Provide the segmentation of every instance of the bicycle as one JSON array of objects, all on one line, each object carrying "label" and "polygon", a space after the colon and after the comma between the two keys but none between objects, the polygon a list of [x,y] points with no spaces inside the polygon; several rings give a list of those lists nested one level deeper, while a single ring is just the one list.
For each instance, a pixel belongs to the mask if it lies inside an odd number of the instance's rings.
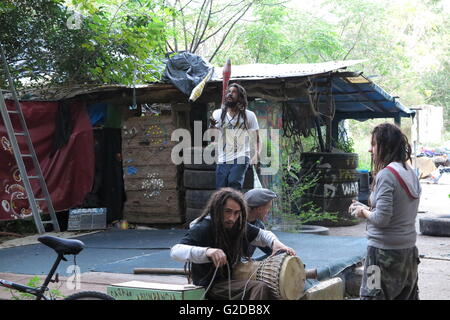
[{"label": "bicycle", "polygon": [[[27,286],[1,279],[0,280],[0,287],[4,287],[35,296],[37,300],[57,300],[54,297],[45,295],[49,288],[48,286],[50,282],[55,283],[59,283],[59,276],[57,272],[54,281],[52,279],[61,261],[61,260],[66,261],[65,255],[77,255],[86,247],[82,241],[73,239],[64,239],[51,236],[40,236],[38,241],[54,250],[58,255],[56,260],[53,265],[44,282],[40,287],[36,288]],[[104,293],[93,291],[84,291],[76,293],[64,298],[64,300],[115,300],[114,298]]]}]

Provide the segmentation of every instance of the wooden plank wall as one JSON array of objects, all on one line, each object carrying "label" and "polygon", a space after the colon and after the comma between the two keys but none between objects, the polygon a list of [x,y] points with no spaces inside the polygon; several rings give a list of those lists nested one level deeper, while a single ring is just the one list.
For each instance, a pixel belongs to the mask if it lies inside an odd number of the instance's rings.
[{"label": "wooden plank wall", "polygon": [[171,142],[171,134],[175,128],[176,118],[172,115],[133,117],[126,119],[122,126],[122,147],[125,189],[127,197],[124,209],[124,218],[132,223],[156,224],[171,223],[184,223],[184,213],[180,209],[179,188],[178,184],[179,174],[177,168],[171,159],[171,151],[176,142]]}]

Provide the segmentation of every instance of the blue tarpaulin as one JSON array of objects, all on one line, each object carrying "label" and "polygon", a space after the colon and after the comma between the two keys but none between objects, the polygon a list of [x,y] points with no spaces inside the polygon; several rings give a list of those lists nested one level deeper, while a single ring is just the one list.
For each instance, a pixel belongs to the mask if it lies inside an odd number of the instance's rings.
[{"label": "blue tarpaulin", "polygon": [[[183,268],[183,263],[175,261],[170,258],[170,248],[180,241],[187,230],[118,230],[112,229],[107,231],[78,237],[87,246],[76,259],[82,273],[87,272],[133,273],[134,268]],[[282,242],[295,249],[298,255],[308,269],[317,268],[319,280],[324,279],[338,275],[345,269],[363,260],[365,256],[367,243],[366,238],[326,236],[280,232],[274,232]],[[41,244],[34,244],[0,250],[0,272],[23,274],[47,274],[57,254],[53,250]],[[68,266],[73,264],[73,259],[68,255],[68,262],[61,263],[57,272],[65,276]],[[306,284],[307,288],[316,283],[310,282]],[[257,251],[255,257],[261,253]]]},{"label": "blue tarpaulin", "polygon": [[102,125],[104,124],[106,120],[107,108],[107,104],[105,103],[96,103],[94,104],[88,105],[87,109],[91,122],[92,126]]},{"label": "blue tarpaulin", "polygon": [[[335,120],[350,119],[365,120],[375,118],[392,118],[409,117],[414,116],[415,111],[409,109],[399,102],[396,97],[392,96],[379,86],[366,77],[360,75],[356,77],[335,76],[331,78],[332,95],[335,107]],[[328,86],[320,86],[328,80],[327,78],[319,76],[312,81],[319,86],[319,91],[321,89],[325,92]],[[296,102],[307,104],[310,103],[307,96],[292,100]],[[322,93],[319,97],[319,103],[326,103],[327,95]]]},{"label": "blue tarpaulin", "polygon": [[[415,112],[402,105],[397,99],[372,81],[370,77],[364,77],[362,73],[344,72],[337,71],[365,62],[367,60],[349,60],[347,61],[329,61],[320,63],[300,64],[264,64],[232,65],[231,81],[273,81],[282,79],[286,83],[296,78],[308,78],[313,86],[315,92],[327,92],[329,87],[328,82],[331,78],[331,91],[336,109],[336,120],[349,119],[365,120],[375,118],[396,118],[413,116]],[[310,104],[309,96],[299,92],[299,96],[295,98],[290,98],[288,102]],[[222,68],[215,67],[215,72],[210,82],[222,82]],[[319,103],[326,103],[327,95],[322,93],[319,97]]]}]

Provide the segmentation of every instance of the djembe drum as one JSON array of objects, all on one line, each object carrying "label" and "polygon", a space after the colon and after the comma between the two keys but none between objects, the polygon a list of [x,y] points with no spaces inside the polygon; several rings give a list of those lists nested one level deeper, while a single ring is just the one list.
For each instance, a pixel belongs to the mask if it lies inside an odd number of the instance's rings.
[{"label": "djembe drum", "polygon": [[306,277],[304,265],[298,256],[291,256],[286,253],[282,253],[268,258],[262,261],[251,261],[237,264],[233,270],[233,280],[257,280],[265,282],[270,288],[276,298],[282,300],[298,300],[302,296]]}]

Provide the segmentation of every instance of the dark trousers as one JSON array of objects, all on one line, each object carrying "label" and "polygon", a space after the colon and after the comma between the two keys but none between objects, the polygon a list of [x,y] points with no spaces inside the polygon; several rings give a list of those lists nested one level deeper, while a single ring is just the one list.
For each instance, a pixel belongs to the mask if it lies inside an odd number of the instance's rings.
[{"label": "dark trousers", "polygon": [[417,247],[405,249],[391,250],[381,249],[369,246],[368,247],[360,293],[361,300],[419,300],[418,279],[418,265],[420,261]]},{"label": "dark trousers", "polygon": [[238,190],[242,190],[245,176],[245,174],[249,166],[249,158],[247,157],[236,159],[230,163],[218,163],[216,167],[216,190],[225,187],[229,187]]},{"label": "dark trousers", "polygon": [[227,280],[218,282],[211,287],[206,295],[207,299],[214,300],[229,300],[230,291],[231,289],[231,300],[242,300],[243,293],[244,295],[243,300],[275,300],[271,290],[267,284],[261,281],[253,280],[248,281],[246,280],[231,280],[230,282]]}]

